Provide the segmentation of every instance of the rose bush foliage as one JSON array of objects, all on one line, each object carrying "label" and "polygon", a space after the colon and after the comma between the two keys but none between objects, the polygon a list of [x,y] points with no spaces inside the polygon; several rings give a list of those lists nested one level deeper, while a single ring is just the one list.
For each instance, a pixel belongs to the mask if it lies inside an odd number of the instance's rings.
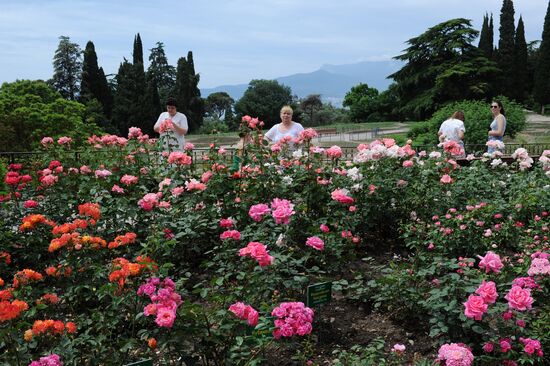
[{"label": "rose bush foliage", "polygon": [[[10,166],[4,178],[8,192],[1,201],[0,300],[1,356],[13,364],[24,364],[57,354],[65,364],[124,364],[148,354],[162,363],[260,364],[284,343],[298,355],[304,355],[316,331],[315,312],[303,305],[306,285],[349,276],[349,263],[377,252],[392,251],[397,255],[377,272],[356,273],[353,281],[341,281],[337,287],[349,299],[364,301],[403,320],[415,321],[433,337],[433,360],[441,344],[461,344],[478,359],[494,362],[501,360],[536,361],[548,346],[548,275],[545,271],[548,239],[550,188],[544,159],[528,170],[517,162],[506,164],[486,155],[463,167],[447,154],[419,152],[388,139],[359,147],[353,159],[345,160],[339,148],[322,149],[309,144],[315,132],[307,129],[295,143],[294,152],[285,144],[268,147],[258,141],[257,119],[245,118],[256,142],[246,146],[245,164],[237,170],[230,169],[231,153],[213,144],[204,155],[193,154],[190,144],[180,153],[157,151],[159,145],[133,128],[127,138],[113,136],[91,137],[88,148],[76,155],[62,141],[43,139],[43,154],[35,161]],[[507,351],[486,351],[501,342],[511,345]]]}]

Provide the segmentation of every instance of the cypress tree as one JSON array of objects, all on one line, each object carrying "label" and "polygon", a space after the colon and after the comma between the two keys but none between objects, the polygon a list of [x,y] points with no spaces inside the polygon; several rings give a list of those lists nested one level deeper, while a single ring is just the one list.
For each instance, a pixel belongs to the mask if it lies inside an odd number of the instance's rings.
[{"label": "cypress tree", "polygon": [[114,97],[114,104],[112,113],[113,123],[121,134],[125,134],[128,130],[128,128],[133,126],[133,107],[135,102],[134,97],[134,93],[135,87],[133,83],[132,73],[133,65],[125,59],[120,65],[116,78],[116,91]]},{"label": "cypress tree", "polygon": [[80,99],[85,104],[89,102],[93,99],[97,100],[101,103],[104,114],[107,118],[110,117],[112,106],[112,95],[105,76],[103,69],[98,67],[97,55],[95,51],[95,46],[91,40],[87,44],[85,49],[82,70],[82,75]]},{"label": "cypress tree", "polygon": [[494,30],[493,15],[491,12],[491,14],[488,26],[488,38],[490,41],[491,48],[490,53],[490,58],[493,59],[495,54],[494,45],[493,46],[494,40]]},{"label": "cypress tree", "polygon": [[135,65],[139,64],[143,65],[144,61],[143,60],[143,48],[142,43],[139,32],[135,37],[133,47],[133,64]]},{"label": "cypress tree", "polygon": [[203,101],[200,95],[200,91],[198,87],[200,76],[195,73],[193,57],[192,52],[189,50],[187,58],[181,57],[178,61],[177,66],[175,87],[172,94],[175,96],[178,104],[178,110],[187,116],[190,132],[195,131],[202,125],[203,119]]},{"label": "cypress tree", "polygon": [[483,19],[483,23],[481,31],[480,36],[478,47],[483,53],[486,57],[490,59],[492,58],[493,48],[492,30],[489,30],[489,17],[487,13]]},{"label": "cypress tree", "polygon": [[515,64],[514,59],[515,30],[514,21],[514,9],[512,0],[504,0],[501,11],[500,20],[498,54],[497,63],[502,72],[500,82],[500,94],[510,97],[513,97],[514,79],[511,77],[515,72],[514,67]]},{"label": "cypress tree", "polygon": [[536,102],[541,104],[543,114],[545,110],[545,105],[550,104],[550,29],[550,0],[547,8],[541,42],[539,50],[538,61],[535,73],[534,97]]},{"label": "cypress tree", "polygon": [[524,102],[526,99],[526,91],[528,67],[528,52],[525,37],[524,23],[521,16],[520,16],[515,36],[515,46],[514,51],[515,73],[509,76],[513,77],[514,85],[513,92],[515,93],[511,96],[519,102]]}]

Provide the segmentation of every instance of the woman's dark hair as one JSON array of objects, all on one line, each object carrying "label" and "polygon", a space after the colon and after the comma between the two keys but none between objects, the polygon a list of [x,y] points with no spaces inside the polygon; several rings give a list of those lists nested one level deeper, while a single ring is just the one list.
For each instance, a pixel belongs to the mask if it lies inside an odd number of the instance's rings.
[{"label": "woman's dark hair", "polygon": [[503,115],[505,115],[505,111],[502,103],[500,100],[493,100],[492,103],[497,103],[500,108],[500,113]]},{"label": "woman's dark hair", "polygon": [[465,120],[464,112],[462,111],[456,111],[452,114],[451,118],[453,119],[457,119],[460,120],[464,122]]},{"label": "woman's dark hair", "polygon": [[169,97],[166,102],[166,106],[173,106],[177,108],[177,102],[175,98],[171,97]]}]

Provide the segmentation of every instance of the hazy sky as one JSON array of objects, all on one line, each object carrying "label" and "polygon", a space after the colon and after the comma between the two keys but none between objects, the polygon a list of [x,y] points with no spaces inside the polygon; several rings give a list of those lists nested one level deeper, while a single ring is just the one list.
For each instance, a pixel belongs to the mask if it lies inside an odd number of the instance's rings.
[{"label": "hazy sky", "polygon": [[[495,20],[495,43],[498,42],[498,27],[502,0],[274,0],[181,0],[177,1],[109,0],[0,0],[0,82],[22,79],[49,79],[52,74],[52,59],[61,35],[67,36],[84,50],[87,40],[94,41],[99,63],[107,74],[116,72],[124,57],[131,59],[133,39],[136,33],[140,33],[144,48],[144,58],[148,59],[149,51],[159,41],[163,42],[170,64],[176,65],[178,57],[186,56],[189,50],[193,51],[196,71],[201,74],[201,88],[226,84],[247,83],[253,78],[273,78],[297,73],[314,71],[324,64],[345,64],[368,60],[388,59],[403,51],[407,40],[424,32],[427,28],[446,20],[459,17],[471,19],[474,27],[480,30],[484,12],[493,13]],[[527,41],[540,39],[549,0],[515,0],[516,23],[521,13],[525,23]]]}]

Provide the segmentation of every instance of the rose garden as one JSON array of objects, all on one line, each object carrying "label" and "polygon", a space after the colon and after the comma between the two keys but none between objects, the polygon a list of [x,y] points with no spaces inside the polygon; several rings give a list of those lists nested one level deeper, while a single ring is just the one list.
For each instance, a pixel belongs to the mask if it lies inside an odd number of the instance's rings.
[{"label": "rose garden", "polygon": [[[550,151],[546,151],[535,161],[521,148],[508,159],[480,154],[456,162],[456,146],[447,145],[436,151],[420,151],[387,139],[360,145],[352,156],[345,156],[339,147],[321,148],[310,143],[316,132],[310,129],[303,131],[292,152],[286,142],[268,147],[256,142],[246,146],[247,161],[238,171],[231,170],[231,152],[213,144],[201,155],[188,143],[184,152],[160,152],[157,143],[133,127],[127,138],[110,135],[90,137],[88,146],[75,155],[69,139],[43,138],[41,155],[9,165],[4,173],[5,194],[0,204],[0,360],[9,365],[124,365],[149,358],[157,365],[503,365],[544,365],[550,345],[550,245]],[[328,298],[319,305],[307,299],[308,286],[329,283]],[[243,125],[257,135],[257,120],[245,116]],[[363,319],[382,319],[396,331],[385,333],[382,324]],[[369,326],[370,333],[356,337]]]}]

